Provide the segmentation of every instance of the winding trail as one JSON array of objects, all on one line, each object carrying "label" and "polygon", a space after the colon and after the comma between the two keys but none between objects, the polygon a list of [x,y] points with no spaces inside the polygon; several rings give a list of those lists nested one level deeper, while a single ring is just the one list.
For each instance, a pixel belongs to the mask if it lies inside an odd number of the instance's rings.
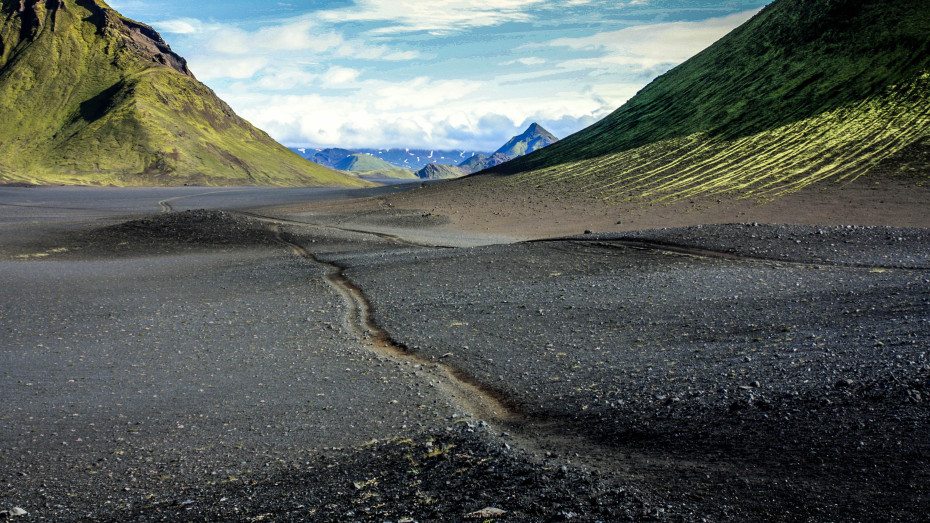
[{"label": "winding trail", "polygon": [[395,235],[359,229],[354,229],[328,225],[284,219],[285,218],[275,218],[246,211],[236,211],[238,214],[256,219],[266,223],[281,225],[289,225],[301,227],[306,227],[367,235],[390,241],[398,244],[413,247],[417,247],[441,249],[452,249],[457,248],[452,246],[439,245],[420,243],[405,239]]},{"label": "winding trail", "polygon": [[[345,275],[345,268],[320,259],[281,230],[283,226],[336,229],[300,222],[293,222],[249,213],[248,216],[263,221],[279,243],[296,255],[324,269],[326,281],[343,299],[347,307],[345,324],[364,346],[379,356],[395,363],[413,366],[417,374],[444,393],[454,405],[479,425],[483,422],[495,436],[502,437],[509,445],[543,461],[552,459],[561,464],[569,464],[601,472],[631,476],[644,474],[644,470],[653,469],[658,459],[677,470],[695,468],[693,463],[665,455],[660,456],[630,448],[622,448],[597,439],[567,419],[522,411],[518,403],[507,398],[505,394],[482,382],[459,368],[423,357],[395,339],[374,320],[371,303],[362,290]],[[715,465],[702,464],[702,471],[711,470]]]},{"label": "winding trail", "polygon": [[302,246],[285,238],[278,225],[272,225],[271,229],[279,243],[286,246],[294,253],[326,269],[326,280],[342,297],[347,306],[346,325],[367,347],[378,355],[399,363],[408,363],[420,366],[420,370],[434,380],[435,384],[451,396],[457,405],[474,417],[495,425],[509,425],[523,420],[524,416],[513,406],[507,403],[502,394],[480,383],[462,371],[449,365],[435,362],[411,352],[409,348],[393,339],[387,332],[376,323],[373,317],[371,304],[360,288],[345,276],[344,269],[334,264],[322,261]]},{"label": "winding trail", "polygon": [[162,213],[166,213],[173,212],[173,207],[170,202],[191,198],[215,194],[220,194],[232,192],[239,192],[235,190],[230,190],[220,190],[194,194],[178,196],[162,200],[158,202]]}]

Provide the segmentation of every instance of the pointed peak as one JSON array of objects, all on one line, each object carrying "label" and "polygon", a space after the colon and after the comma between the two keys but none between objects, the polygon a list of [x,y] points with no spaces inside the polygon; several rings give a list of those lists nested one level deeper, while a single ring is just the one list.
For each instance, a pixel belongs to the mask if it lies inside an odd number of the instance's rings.
[{"label": "pointed peak", "polygon": [[546,137],[554,141],[558,139],[539,124],[534,121],[521,136],[524,137],[530,137],[537,136]]}]

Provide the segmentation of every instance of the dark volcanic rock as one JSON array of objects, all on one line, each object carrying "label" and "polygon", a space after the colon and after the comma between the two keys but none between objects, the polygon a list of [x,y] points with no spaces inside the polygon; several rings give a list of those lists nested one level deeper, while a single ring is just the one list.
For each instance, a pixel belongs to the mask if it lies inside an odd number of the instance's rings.
[{"label": "dark volcanic rock", "polygon": [[275,245],[274,235],[257,220],[223,211],[205,210],[193,210],[166,213],[88,231],[74,239],[70,251],[85,255],[136,255],[144,253],[167,252],[182,250],[267,246]]}]

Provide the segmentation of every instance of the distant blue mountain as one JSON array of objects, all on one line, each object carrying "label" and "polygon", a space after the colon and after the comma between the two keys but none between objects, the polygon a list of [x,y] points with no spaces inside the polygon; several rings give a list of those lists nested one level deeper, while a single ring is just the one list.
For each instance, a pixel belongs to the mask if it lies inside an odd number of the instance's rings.
[{"label": "distant blue mountain", "polygon": [[337,168],[336,164],[340,163],[353,154],[368,154],[401,168],[418,171],[431,163],[455,166],[477,154],[490,154],[473,151],[457,150],[392,149],[345,149],[333,148],[325,149],[303,148],[290,148],[295,152],[312,161],[330,168]]}]

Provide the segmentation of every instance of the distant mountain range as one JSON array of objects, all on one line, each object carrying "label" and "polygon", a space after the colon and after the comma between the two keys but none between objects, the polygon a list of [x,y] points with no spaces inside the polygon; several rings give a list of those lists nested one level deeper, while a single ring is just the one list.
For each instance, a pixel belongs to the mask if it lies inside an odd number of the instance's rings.
[{"label": "distant mountain range", "polygon": [[353,154],[366,154],[391,164],[392,168],[401,168],[413,171],[421,169],[431,162],[444,165],[456,165],[477,153],[461,150],[392,149],[373,149],[369,148],[353,149],[330,148],[324,149],[300,148],[291,148],[295,152],[317,164],[336,169],[340,169],[337,164]]},{"label": "distant mountain range", "polygon": [[653,81],[618,110],[594,125],[540,151],[491,168],[489,173],[514,175],[540,190],[563,194],[580,191],[606,199],[647,199],[673,201],[704,195],[731,195],[741,198],[769,199],[821,183],[845,183],[864,176],[890,176],[925,184],[930,178],[930,18],[927,0],[775,0],[752,19],[694,57]]},{"label": "distant mountain range", "polygon": [[174,53],[157,32],[150,27],[121,16],[101,0],[0,0],[0,139],[0,183],[143,185],[217,184],[326,185],[361,186],[367,183],[306,162],[235,114],[231,108],[194,77],[183,58]]},{"label": "distant mountain range", "polygon": [[[315,163],[341,171],[364,172],[366,178],[396,177],[399,168],[408,170],[420,179],[444,179],[455,178],[489,168],[555,143],[558,139],[537,123],[533,123],[522,134],[515,136],[494,153],[467,153],[463,151],[435,151],[400,149],[364,149],[354,150],[337,148],[317,149],[295,148],[294,151]],[[405,173],[403,178],[408,178]],[[372,173],[366,171],[378,171]]]},{"label": "distant mountain range", "polygon": [[559,140],[537,123],[533,123],[523,133],[512,138],[505,144],[491,155],[477,154],[459,165],[465,174],[475,173],[504,163],[546,147]]}]

